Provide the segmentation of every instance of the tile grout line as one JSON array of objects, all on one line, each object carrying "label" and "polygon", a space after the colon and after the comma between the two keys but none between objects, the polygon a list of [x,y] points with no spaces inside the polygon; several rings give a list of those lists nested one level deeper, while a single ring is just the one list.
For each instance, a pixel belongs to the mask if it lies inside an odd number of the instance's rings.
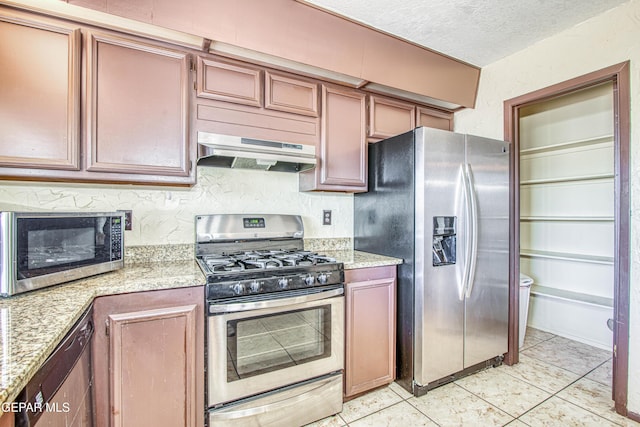
[{"label": "tile grout line", "polygon": [[[391,389],[388,384],[386,386],[378,388],[378,390],[381,390],[386,387],[386,388],[392,392],[401,399],[399,402],[396,402],[390,405],[373,412],[350,421],[352,423],[367,417],[374,414],[391,407],[396,405],[404,401],[406,401],[400,394]],[[349,425],[344,418],[340,415],[342,413],[337,414],[340,418],[345,424],[346,427],[350,426]],[[359,397],[362,397],[366,395],[366,393],[361,396]]]},{"label": "tile grout line", "polygon": [[[400,396],[402,400],[399,401],[371,413],[350,421],[350,423],[353,423],[361,420],[373,415],[390,408],[394,406],[395,406],[407,401]],[[341,417],[340,417],[345,424],[345,427],[347,427],[350,425]],[[420,411],[418,410],[419,412],[430,420],[432,421],[431,419]],[[413,407],[416,409],[418,408]]]},{"label": "tile grout line", "polygon": [[[507,425],[515,420],[528,424],[521,420],[520,418],[554,397],[562,400],[577,407],[587,411],[604,420],[619,425],[621,425],[604,417],[586,408],[562,398],[558,394],[583,379],[592,372],[599,368],[611,359],[607,359],[559,390],[553,393],[549,396],[523,413],[516,417],[486,400],[485,399],[460,385],[454,382],[455,384],[488,404],[497,408],[501,411],[514,418],[505,425]],[[527,356],[539,362],[548,364],[552,366],[566,371],[576,375],[581,375],[570,371],[562,367],[557,366],[539,358],[527,355]],[[555,335],[548,338],[521,350],[521,351],[530,349],[559,336]],[[529,383],[506,372],[504,373],[517,380],[522,381],[546,393],[549,393],[549,391],[542,389],[534,384]]]},{"label": "tile grout line", "polygon": [[473,392],[460,385],[455,382],[452,383],[461,388],[475,397],[481,400],[491,406],[497,409],[512,418],[508,423],[504,424],[505,425],[506,425],[512,422],[518,418],[509,413],[505,410],[499,407],[480,396]]},{"label": "tile grout line", "polygon": [[431,418],[417,407],[409,402],[409,398],[410,399],[415,397],[417,400],[417,397],[416,397],[412,395],[412,396],[404,400],[406,402],[413,408],[419,412],[421,414],[426,417],[426,418],[437,426],[440,427],[441,425]]},{"label": "tile grout line", "polygon": [[[558,396],[558,394],[567,389],[581,380],[586,378],[587,375],[597,369],[604,364],[608,362],[609,358],[607,360],[601,363],[594,368],[589,371],[568,384],[545,399],[541,402],[534,406],[518,417],[516,419],[524,423],[520,418],[554,397],[556,397],[561,400],[584,410],[602,419],[613,423],[619,425],[621,425],[608,419],[594,412],[587,408],[582,407],[582,406]],[[541,362],[549,363],[539,359],[529,356],[527,356],[532,358]],[[563,369],[568,372],[574,373],[565,369],[551,364],[551,365],[558,368]]]},{"label": "tile grout line", "polygon": [[[511,374],[506,370],[500,371],[517,380],[525,383],[545,393],[550,393],[550,395],[523,413],[518,416],[514,416],[505,410],[495,405],[473,392],[460,385],[455,381],[450,382],[473,396],[512,418],[505,425],[512,423],[516,420],[528,426],[521,418],[551,399],[556,397],[564,402],[586,411],[602,420],[618,425],[622,425],[617,422],[609,419],[594,412],[589,409],[561,397],[557,395],[566,390],[580,381],[584,379],[588,379],[601,385],[606,387],[607,385],[599,381],[588,378],[586,377],[604,365],[611,360],[610,358],[601,362],[586,373],[580,374],[571,371],[561,366],[557,366],[537,357],[526,355],[528,357],[537,362],[542,363],[578,376],[577,378],[555,392],[550,392]],[[440,425],[409,401],[416,396],[411,395],[406,398],[394,389],[390,388],[388,383],[387,388],[401,400],[353,420],[347,423],[340,413],[336,414],[345,427],[349,427],[351,424],[398,405],[403,402],[407,402],[410,406],[431,422],[438,426]],[[520,351],[530,350],[539,345],[559,337],[559,335],[553,335],[528,347],[523,347]],[[397,386],[402,387],[396,383]]]}]

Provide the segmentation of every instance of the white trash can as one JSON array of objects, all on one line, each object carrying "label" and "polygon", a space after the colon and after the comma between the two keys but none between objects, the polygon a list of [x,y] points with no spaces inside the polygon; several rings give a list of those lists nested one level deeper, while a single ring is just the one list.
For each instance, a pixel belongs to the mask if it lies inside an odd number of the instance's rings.
[{"label": "white trash can", "polygon": [[524,342],[527,324],[530,293],[531,286],[533,283],[533,279],[525,274],[520,273],[519,303],[519,347],[521,348]]}]

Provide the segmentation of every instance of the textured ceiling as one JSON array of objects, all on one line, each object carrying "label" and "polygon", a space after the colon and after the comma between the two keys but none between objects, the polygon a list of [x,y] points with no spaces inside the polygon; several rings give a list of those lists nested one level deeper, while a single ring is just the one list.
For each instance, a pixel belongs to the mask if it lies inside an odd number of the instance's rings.
[{"label": "textured ceiling", "polygon": [[575,25],[627,1],[623,0],[301,0],[357,21],[466,62],[482,67],[570,27]]}]

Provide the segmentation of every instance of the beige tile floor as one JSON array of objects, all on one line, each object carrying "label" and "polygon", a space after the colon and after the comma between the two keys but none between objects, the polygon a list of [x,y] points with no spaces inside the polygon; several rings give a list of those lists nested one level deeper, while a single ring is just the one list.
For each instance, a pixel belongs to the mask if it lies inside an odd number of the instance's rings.
[{"label": "beige tile floor", "polygon": [[395,383],[345,403],[341,413],[309,425],[314,427],[335,426],[363,427],[368,426],[382,427],[447,426],[580,426],[640,426],[636,423],[615,413],[611,396],[611,352],[599,349],[528,327],[525,341],[520,354],[520,363],[512,367],[504,365],[497,368],[491,368],[430,391],[424,396],[416,398]]}]

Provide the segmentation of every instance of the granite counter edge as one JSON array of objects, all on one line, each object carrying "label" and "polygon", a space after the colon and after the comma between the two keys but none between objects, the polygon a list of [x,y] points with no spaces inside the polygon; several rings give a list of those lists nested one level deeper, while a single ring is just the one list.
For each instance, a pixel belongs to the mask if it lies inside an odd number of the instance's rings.
[{"label": "granite counter edge", "polygon": [[[72,307],[73,313],[70,320],[62,327],[54,333],[43,338],[37,347],[37,353],[28,364],[24,365],[20,372],[14,373],[8,384],[0,388],[0,416],[2,415],[1,404],[14,401],[18,394],[37,372],[49,356],[53,352],[80,317],[96,298],[104,296],[159,290],[204,286],[206,279],[195,262],[191,260],[162,265],[154,263],[138,264],[127,266],[123,269],[55,286],[49,290],[42,290],[27,294],[12,297],[15,302],[27,300],[51,291],[71,295],[81,295]],[[178,276],[169,274],[160,274],[156,277],[148,271],[157,268],[163,272],[171,271],[171,264],[179,266],[178,270],[185,273]],[[140,277],[134,277],[137,271],[141,271]],[[9,300],[2,300],[6,304],[10,304]],[[0,370],[4,370],[4,366],[0,364]],[[189,268],[190,264],[194,269]]]}]

